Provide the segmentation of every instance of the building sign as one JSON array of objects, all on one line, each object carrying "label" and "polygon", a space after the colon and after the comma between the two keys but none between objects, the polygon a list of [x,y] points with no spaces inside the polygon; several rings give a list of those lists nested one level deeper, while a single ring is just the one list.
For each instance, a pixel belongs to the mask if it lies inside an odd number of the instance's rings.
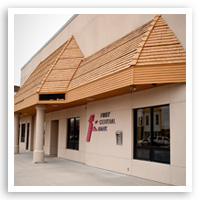
[{"label": "building sign", "polygon": [[115,119],[116,118],[109,118],[110,116],[110,112],[104,112],[106,113],[101,113],[100,116],[100,120],[95,120],[95,115],[91,115],[88,121],[89,123],[87,135],[86,140],[88,142],[90,142],[91,136],[93,131],[107,131],[108,126],[106,125],[111,124],[116,124]]}]

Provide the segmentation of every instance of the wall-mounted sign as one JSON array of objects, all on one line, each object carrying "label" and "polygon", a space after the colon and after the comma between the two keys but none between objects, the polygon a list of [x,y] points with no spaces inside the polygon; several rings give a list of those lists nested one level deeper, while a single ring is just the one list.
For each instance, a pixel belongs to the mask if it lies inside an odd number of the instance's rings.
[{"label": "wall-mounted sign", "polygon": [[95,115],[91,115],[88,121],[89,122],[88,131],[86,139],[87,142],[90,142],[92,131],[107,131],[107,125],[110,124],[116,124],[115,119],[116,118],[109,118],[110,116],[110,112],[104,112],[106,113],[101,113],[100,116],[100,120],[95,120]]}]

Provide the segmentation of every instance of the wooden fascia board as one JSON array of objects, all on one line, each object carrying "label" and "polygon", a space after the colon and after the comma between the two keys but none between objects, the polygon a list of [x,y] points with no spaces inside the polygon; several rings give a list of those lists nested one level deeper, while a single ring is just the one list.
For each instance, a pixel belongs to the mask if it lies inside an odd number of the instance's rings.
[{"label": "wooden fascia board", "polygon": [[147,65],[141,66],[143,65],[138,66],[134,66],[133,71],[133,84],[135,85],[159,83],[161,84],[170,83],[175,83],[186,82],[186,63],[181,63],[179,64],[173,64],[153,65]]},{"label": "wooden fascia board", "polygon": [[64,90],[62,91],[61,91],[57,92],[59,91],[55,92],[57,91],[49,92],[40,92],[37,94],[53,94],[66,93],[66,91]]},{"label": "wooden fascia board", "polygon": [[[133,67],[130,67],[125,69],[107,76],[103,77],[99,79],[78,87],[71,90],[67,91],[67,103],[79,100],[92,96],[102,94],[105,92],[107,92],[118,89],[128,86],[131,86],[133,83]],[[120,81],[118,80],[119,76],[122,80]],[[77,95],[76,96],[76,97],[73,96]]]},{"label": "wooden fascia board", "polygon": [[37,104],[66,104],[67,103],[66,100],[51,100],[47,101],[38,101]]},{"label": "wooden fascia board", "polygon": [[38,98],[37,94],[34,94],[30,96],[19,102],[15,104],[14,105],[14,112],[17,112],[23,109],[37,104],[37,100]]}]

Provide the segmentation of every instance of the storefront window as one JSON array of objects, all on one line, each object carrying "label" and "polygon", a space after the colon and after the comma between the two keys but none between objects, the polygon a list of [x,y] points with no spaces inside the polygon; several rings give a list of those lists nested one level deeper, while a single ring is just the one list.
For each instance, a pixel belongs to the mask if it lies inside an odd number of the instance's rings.
[{"label": "storefront window", "polygon": [[72,118],[68,119],[68,127],[67,142],[67,149],[70,149],[79,150],[79,132],[80,122],[80,118],[78,117],[76,118]]},{"label": "storefront window", "polygon": [[163,106],[159,106],[146,108],[136,109],[134,111],[134,159],[138,159],[145,160],[170,164],[170,132],[169,109],[169,105],[165,105]]},{"label": "storefront window", "polygon": [[22,124],[21,131],[21,142],[23,142],[24,144],[25,140],[25,124]]}]

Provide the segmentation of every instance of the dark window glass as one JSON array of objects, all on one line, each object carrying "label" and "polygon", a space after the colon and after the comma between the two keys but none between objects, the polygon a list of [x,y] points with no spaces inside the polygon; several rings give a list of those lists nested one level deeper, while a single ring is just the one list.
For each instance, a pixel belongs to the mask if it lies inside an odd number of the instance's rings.
[{"label": "dark window glass", "polygon": [[50,100],[65,100],[65,94],[61,93],[62,94],[40,94],[39,96],[39,100],[41,101],[45,100],[43,101],[47,100],[45,101]]},{"label": "dark window glass", "polygon": [[[134,110],[134,146],[134,158],[137,159],[146,160],[164,163],[170,163],[170,134],[169,105],[163,105],[165,106],[160,106],[145,108],[138,109]],[[144,123],[143,121],[144,118]]]},{"label": "dark window glass", "polygon": [[156,120],[156,125],[159,125],[159,115],[158,114],[154,115],[156,116],[155,122]]},{"label": "dark window glass", "polygon": [[25,124],[22,124],[21,129],[21,142],[25,142]]},{"label": "dark window glass", "polygon": [[146,126],[149,126],[149,116],[146,116]]},{"label": "dark window glass", "polygon": [[135,158],[138,159],[146,160],[150,160],[150,149],[146,148],[136,148],[135,151]]},{"label": "dark window glass", "polygon": [[76,117],[78,118],[72,118],[68,119],[68,127],[67,142],[67,149],[70,149],[79,150],[79,132],[80,122],[80,118]]},{"label": "dark window glass", "polygon": [[153,149],[152,152],[153,150],[152,157],[152,161],[164,163],[169,163],[170,161],[170,151],[166,150],[166,151],[163,149]]}]

